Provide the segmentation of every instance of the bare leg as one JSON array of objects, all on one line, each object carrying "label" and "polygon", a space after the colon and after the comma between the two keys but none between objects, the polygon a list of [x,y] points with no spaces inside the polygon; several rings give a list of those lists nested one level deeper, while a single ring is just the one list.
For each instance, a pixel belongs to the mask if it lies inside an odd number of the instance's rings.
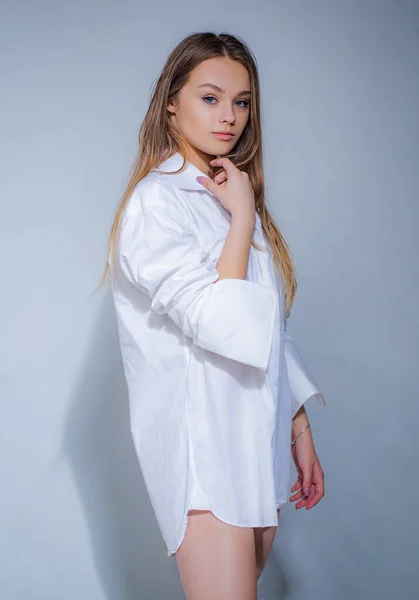
[{"label": "bare leg", "polygon": [[253,528],[238,527],[227,524],[216,518],[210,511],[198,510],[190,510],[186,533],[183,541],[175,556],[177,560],[181,581],[187,600],[257,600],[256,574],[255,541]]},{"label": "bare leg", "polygon": [[[269,555],[277,530],[277,526],[270,526],[268,527],[255,527],[254,530],[256,560],[256,579],[259,580]],[[278,518],[280,513],[280,509],[277,510]]]}]

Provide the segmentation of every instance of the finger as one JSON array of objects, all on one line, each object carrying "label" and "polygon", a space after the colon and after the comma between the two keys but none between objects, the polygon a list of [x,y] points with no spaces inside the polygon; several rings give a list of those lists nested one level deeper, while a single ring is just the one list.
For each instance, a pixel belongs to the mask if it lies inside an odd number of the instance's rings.
[{"label": "finger", "polygon": [[317,486],[314,484],[311,489],[310,494],[308,498],[305,498],[305,508],[307,509],[311,508],[317,504],[321,497],[318,490],[317,491]]},{"label": "finger", "polygon": [[302,490],[299,490],[298,492],[289,498],[290,502],[294,502],[303,498],[304,498],[304,494],[303,494]]},{"label": "finger", "polygon": [[323,495],[318,489],[317,491],[317,486],[312,486],[315,488],[308,498],[306,500],[306,509],[309,509],[315,506],[320,500],[323,496]]},{"label": "finger", "polygon": [[311,508],[317,504],[321,499],[324,495],[324,483],[322,479],[319,482],[313,486],[314,490],[313,494],[310,494],[310,495],[307,502],[306,509]]},{"label": "finger", "polygon": [[222,171],[215,176],[213,180],[219,185],[228,179],[227,175],[225,171]]},{"label": "finger", "polygon": [[237,168],[228,157],[222,157],[218,158],[217,158],[210,161],[210,165],[215,166],[222,166],[225,170],[227,172],[227,176],[232,174],[239,169],[237,169]]},{"label": "finger", "polygon": [[291,491],[294,492],[300,489],[301,487],[301,483],[298,479],[291,488]]},{"label": "finger", "polygon": [[300,479],[299,478],[293,486],[292,485],[291,491],[295,491],[297,492],[288,499],[292,502],[294,502],[300,499],[300,498],[304,497],[303,489],[302,488]]},{"label": "finger", "polygon": [[210,178],[202,176],[199,176],[195,178],[201,185],[215,195],[217,194],[218,186],[218,184],[216,183]]},{"label": "finger", "polygon": [[300,500],[295,506],[296,510],[297,509],[301,508],[306,505],[310,497],[312,486],[311,476],[312,476],[312,467],[304,469],[302,477],[302,483],[301,490],[294,496],[294,500]]},{"label": "finger", "polygon": [[310,496],[310,491],[312,484],[312,467],[310,467],[305,470],[303,474],[303,491],[306,497]]},{"label": "finger", "polygon": [[302,477],[303,479],[302,473],[299,469],[297,472],[297,478],[295,482],[290,491],[292,491],[290,492],[296,491],[302,487]]},{"label": "finger", "polygon": [[291,489],[291,491],[296,491],[302,487],[302,475],[298,474],[297,480],[295,482]]},{"label": "finger", "polygon": [[295,506],[295,510],[303,507],[306,503],[308,499],[305,496],[302,490],[301,490],[291,498],[290,497],[290,501],[295,502],[296,502]]},{"label": "finger", "polygon": [[304,507],[307,503],[308,502],[308,498],[306,496],[302,496],[304,497],[295,505],[295,509],[300,509]]},{"label": "finger", "polygon": [[306,496],[303,489],[301,491],[301,498],[297,504],[295,506],[296,509],[299,509],[305,507],[307,508],[307,506],[311,500],[315,497],[316,491],[316,487],[313,483],[310,489],[309,496]]},{"label": "finger", "polygon": [[318,460],[317,460],[313,467],[312,480],[313,493],[310,493],[307,504],[306,503],[306,508],[310,508],[317,504],[324,495],[324,473]]}]

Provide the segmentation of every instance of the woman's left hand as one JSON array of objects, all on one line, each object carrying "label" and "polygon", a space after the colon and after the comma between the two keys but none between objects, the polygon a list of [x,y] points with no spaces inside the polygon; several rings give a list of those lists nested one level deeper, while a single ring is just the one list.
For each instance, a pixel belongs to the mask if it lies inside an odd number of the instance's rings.
[{"label": "woman's left hand", "polygon": [[[304,507],[308,509],[316,505],[324,495],[324,473],[319,460],[315,451],[310,429],[306,429],[291,447],[291,451],[298,475],[297,480],[290,490],[293,492],[298,491],[288,499],[292,502],[299,500],[295,506],[296,509]],[[308,495],[305,494],[308,490]]]}]

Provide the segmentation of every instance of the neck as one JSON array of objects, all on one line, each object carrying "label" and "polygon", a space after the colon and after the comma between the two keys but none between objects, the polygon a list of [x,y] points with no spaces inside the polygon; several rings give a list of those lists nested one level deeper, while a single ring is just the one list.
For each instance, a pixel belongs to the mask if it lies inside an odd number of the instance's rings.
[{"label": "neck", "polygon": [[216,155],[211,155],[201,151],[189,145],[189,151],[190,157],[188,161],[209,177],[212,178],[213,174],[213,167],[209,163]]}]

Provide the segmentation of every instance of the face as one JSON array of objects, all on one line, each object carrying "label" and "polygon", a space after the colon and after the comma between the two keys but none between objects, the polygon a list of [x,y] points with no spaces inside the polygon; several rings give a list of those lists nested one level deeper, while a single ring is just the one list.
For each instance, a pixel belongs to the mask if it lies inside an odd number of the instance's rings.
[{"label": "face", "polygon": [[[248,121],[250,112],[250,79],[247,70],[242,64],[225,57],[215,57],[206,60],[201,63],[191,72],[189,80],[180,91],[176,100],[168,105],[173,125],[189,145],[191,153],[191,162],[204,172],[209,174],[212,170],[208,162],[218,155],[222,156],[230,152],[237,142]],[[234,137],[223,139],[217,136],[215,132],[227,132],[232,133]]]}]

